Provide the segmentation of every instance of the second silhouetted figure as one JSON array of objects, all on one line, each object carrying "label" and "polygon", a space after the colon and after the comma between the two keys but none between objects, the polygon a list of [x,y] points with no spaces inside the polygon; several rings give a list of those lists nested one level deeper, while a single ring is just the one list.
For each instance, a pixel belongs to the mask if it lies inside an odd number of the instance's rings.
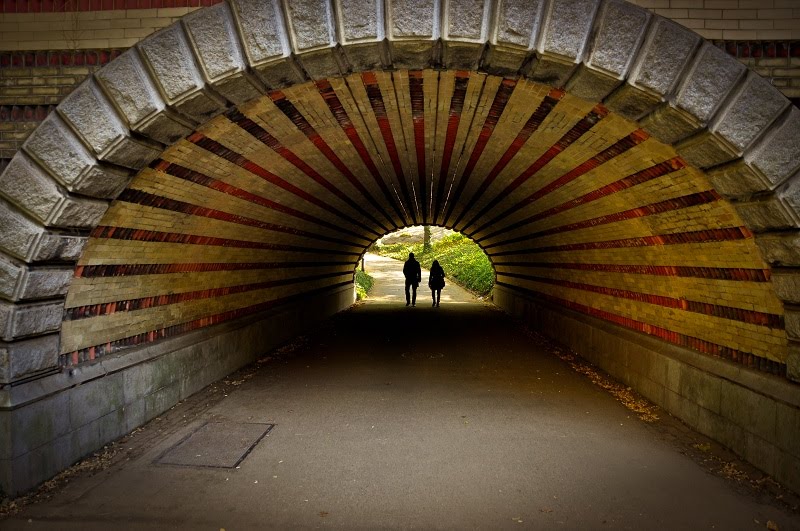
[{"label": "second silhouetted figure", "polygon": [[[410,304],[415,307],[417,288],[421,280],[421,267],[418,261],[414,258],[414,254],[410,252],[408,260],[404,263],[403,271],[405,278],[405,285],[406,307]],[[410,288],[412,288],[413,296],[410,293]]]}]

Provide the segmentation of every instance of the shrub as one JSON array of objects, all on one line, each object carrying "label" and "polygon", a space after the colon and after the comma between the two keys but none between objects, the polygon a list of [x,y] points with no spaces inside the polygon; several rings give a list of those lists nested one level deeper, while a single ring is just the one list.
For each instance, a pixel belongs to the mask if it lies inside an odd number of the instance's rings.
[{"label": "shrub", "polygon": [[356,293],[357,300],[362,300],[367,297],[368,293],[372,288],[374,284],[374,278],[365,272],[360,270],[356,271],[355,279]]}]

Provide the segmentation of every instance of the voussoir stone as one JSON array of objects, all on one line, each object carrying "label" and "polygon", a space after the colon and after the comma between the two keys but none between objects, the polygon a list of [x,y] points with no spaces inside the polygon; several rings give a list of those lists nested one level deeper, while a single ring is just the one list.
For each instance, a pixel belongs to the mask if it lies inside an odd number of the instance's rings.
[{"label": "voussoir stone", "polygon": [[745,155],[745,160],[763,175],[770,188],[776,187],[800,170],[800,110],[793,106],[785,119],[779,124],[751,151]]},{"label": "voussoir stone", "polygon": [[102,94],[91,77],[71,92],[58,107],[58,111],[100,159],[133,169],[140,169],[159,155],[161,150],[159,146],[147,144],[143,141],[135,140],[128,135],[128,129],[111,105]]},{"label": "voussoir stone", "polygon": [[88,238],[83,236],[74,236],[59,234],[52,234],[46,232],[40,237],[32,256],[32,261],[53,261],[57,260],[69,262],[76,262],[80,257]]},{"label": "voussoir stone", "polygon": [[490,11],[491,3],[487,0],[453,0],[446,3],[443,15],[443,37],[445,45],[445,51],[444,62],[447,68],[475,70],[482,55],[484,45],[488,38],[488,31],[490,24]]},{"label": "voussoir stone", "polygon": [[661,96],[667,95],[677,83],[683,70],[701,39],[697,34],[669,20],[657,16],[646,39],[643,51],[640,55],[633,72],[629,79],[632,84],[648,89]]},{"label": "voussoir stone", "polygon": [[730,104],[721,110],[713,122],[709,129],[723,138],[740,152],[744,151],[775,119],[789,104],[788,100],[774,87],[765,79],[753,73],[749,72],[746,80]]},{"label": "voussoir stone", "polygon": [[9,383],[36,372],[57,366],[58,360],[58,351],[59,339],[58,334],[49,334],[47,335],[4,344],[0,344],[0,367],[5,367],[5,374],[0,373],[0,379],[5,383]]},{"label": "voussoir stone", "polygon": [[169,145],[192,132],[194,124],[176,118],[167,111],[166,105],[148,75],[136,48],[131,48],[95,74],[95,76],[106,92],[120,110],[132,129],[165,145]]},{"label": "voussoir stone", "polygon": [[193,12],[182,19],[201,66],[206,78],[218,92],[235,104],[243,103],[262,94],[250,80],[246,73],[246,65],[236,37],[233,20],[228,6],[225,2]]},{"label": "voussoir stone", "polygon": [[12,301],[16,300],[16,296],[23,282],[25,273],[25,266],[13,261],[0,253],[0,298]]},{"label": "voussoir stone", "polygon": [[440,19],[438,11],[439,7],[438,3],[433,0],[390,0],[387,4],[387,11],[386,16],[388,31],[388,36],[392,51],[392,60],[395,68],[422,69],[430,66],[432,62],[436,60],[433,56],[435,42],[440,36]]},{"label": "voussoir stone", "polygon": [[62,301],[27,304],[13,304],[0,301],[0,316],[5,315],[6,325],[2,329],[3,333],[2,339],[7,341],[59,331],[62,322],[64,302],[62,298]]},{"label": "voussoir stone", "polygon": [[377,69],[390,62],[384,58],[383,43],[385,36],[383,12],[383,2],[379,0],[355,0],[346,2],[336,2],[334,7],[338,24],[339,40],[348,63],[356,70],[366,70]]},{"label": "voussoir stone", "polygon": [[512,75],[516,74],[532,54],[537,42],[542,22],[545,0],[500,0],[495,7],[496,12],[494,28],[489,37],[490,45],[489,52],[484,59],[481,68],[492,74],[501,75]]},{"label": "voussoir stone", "polygon": [[19,290],[19,300],[31,300],[49,298],[60,296],[65,296],[71,283],[74,272],[74,267],[62,267],[58,268],[50,267],[38,269],[29,269],[25,272],[23,281]]},{"label": "voussoir stone", "polygon": [[780,233],[770,233],[760,234],[755,240],[761,252],[763,259],[772,266],[795,267],[800,267],[800,232],[791,231]]},{"label": "voussoir stone", "polygon": [[31,157],[35,159],[57,180],[63,184],[68,190],[86,195],[103,198],[115,198],[127,184],[132,176],[130,172],[100,165],[58,116],[57,113],[52,113],[28,138],[22,147]]},{"label": "voussoir stone", "polygon": [[37,242],[44,230],[43,226],[34,222],[20,213],[17,209],[7,202],[0,200],[0,227],[4,228],[0,232],[0,250],[20,259],[29,259]]},{"label": "voussoir stone", "polygon": [[724,98],[728,95],[745,72],[746,67],[719,48],[707,42],[702,46],[694,63],[682,82],[675,99],[675,105],[685,110],[704,123],[708,121],[718,109]]},{"label": "voussoir stone", "polygon": [[51,215],[65,199],[64,195],[58,188],[54,180],[42,169],[22,153],[18,153],[10,162],[0,176],[0,193],[23,210],[43,223],[47,222]]},{"label": "voussoir stone", "polygon": [[187,38],[180,24],[174,24],[146,38],[137,45],[144,59],[152,72],[161,92],[166,97],[166,103],[180,113],[184,114],[199,123],[203,123],[225,109],[225,103],[205,90],[205,83],[197,67]]}]

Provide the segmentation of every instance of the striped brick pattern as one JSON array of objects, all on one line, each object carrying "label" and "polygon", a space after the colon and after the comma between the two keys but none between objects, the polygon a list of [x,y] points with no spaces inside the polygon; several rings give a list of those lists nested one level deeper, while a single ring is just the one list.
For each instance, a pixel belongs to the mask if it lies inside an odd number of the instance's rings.
[{"label": "striped brick pattern", "polygon": [[394,72],[366,72],[302,84],[269,93],[214,118],[164,152],[135,178],[105,215],[86,246],[68,296],[62,338],[62,363],[76,364],[128,347],[258,312],[295,298],[350,283],[359,257],[374,239],[399,227],[425,222],[449,226],[467,234],[485,249],[495,267],[500,285],[679,345],[777,373],[785,369],[787,345],[782,302],[773,294],[769,269],[734,209],[709,184],[704,174],[634,124],[603,107],[542,84],[462,71],[401,70]]}]

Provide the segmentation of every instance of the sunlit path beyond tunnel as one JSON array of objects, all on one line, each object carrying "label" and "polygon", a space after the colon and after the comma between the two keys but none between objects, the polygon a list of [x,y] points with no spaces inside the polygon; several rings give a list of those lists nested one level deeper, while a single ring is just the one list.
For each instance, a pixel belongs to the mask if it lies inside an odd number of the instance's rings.
[{"label": "sunlit path beyond tunnel", "polygon": [[[141,528],[241,529],[307,527],[382,528],[416,528],[713,529],[762,529],[770,519],[785,529],[800,529],[799,518],[704,471],[635,415],[520,330],[506,315],[451,284],[445,288],[440,309],[431,307],[423,281],[415,309],[404,307],[400,263],[368,254],[367,269],[378,281],[369,300],[323,324],[316,332],[227,380],[224,395],[214,384],[117,445],[121,453],[110,468],[91,477],[75,478],[50,501],[28,507],[4,528],[114,529]],[[242,426],[275,425],[234,468],[209,467],[239,441]],[[227,426],[230,432],[180,455],[180,448],[214,425]]]}]

